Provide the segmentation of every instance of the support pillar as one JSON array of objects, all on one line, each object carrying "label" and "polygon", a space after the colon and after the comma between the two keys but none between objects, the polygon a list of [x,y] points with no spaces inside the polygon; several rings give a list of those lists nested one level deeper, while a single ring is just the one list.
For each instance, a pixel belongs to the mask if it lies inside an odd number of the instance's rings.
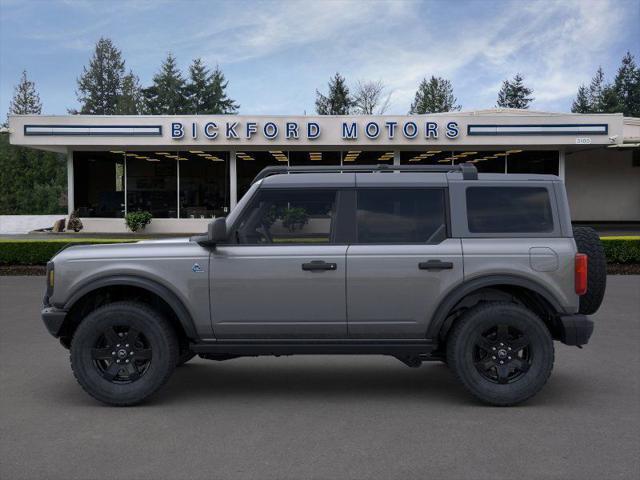
[{"label": "support pillar", "polygon": [[236,206],[238,198],[237,197],[238,188],[237,183],[237,172],[236,151],[231,149],[229,156],[229,177],[230,199],[230,209],[232,210]]},{"label": "support pillar", "polygon": [[563,148],[559,150],[559,169],[558,173],[560,178],[564,181],[565,179],[565,158],[566,160],[565,154],[566,152],[564,148]]},{"label": "support pillar", "polygon": [[73,151],[69,148],[67,151],[67,178],[68,214],[70,215],[75,210],[75,206],[74,179]]}]

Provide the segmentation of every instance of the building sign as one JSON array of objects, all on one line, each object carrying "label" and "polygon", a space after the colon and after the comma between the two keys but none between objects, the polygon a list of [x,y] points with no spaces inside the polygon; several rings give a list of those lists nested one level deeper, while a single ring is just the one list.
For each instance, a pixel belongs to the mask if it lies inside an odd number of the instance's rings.
[{"label": "building sign", "polygon": [[[314,121],[301,122],[297,121],[286,121],[282,122],[268,121],[262,123],[255,121],[244,121],[209,122],[193,121],[188,123],[176,121],[171,123],[171,138],[175,140],[205,138],[212,141],[221,138],[228,140],[251,140],[257,136],[269,141],[296,140],[303,138],[311,141],[321,138],[323,133],[321,125]],[[350,120],[337,122],[331,126],[337,129],[339,137],[343,140],[357,140],[363,136],[373,141],[381,137],[390,140],[400,137],[409,140],[419,138],[436,140],[442,135],[449,139],[456,139],[460,133],[460,128],[457,122],[449,121],[442,125],[434,121],[427,121],[409,120],[401,122],[395,121],[375,121],[359,122]]]}]

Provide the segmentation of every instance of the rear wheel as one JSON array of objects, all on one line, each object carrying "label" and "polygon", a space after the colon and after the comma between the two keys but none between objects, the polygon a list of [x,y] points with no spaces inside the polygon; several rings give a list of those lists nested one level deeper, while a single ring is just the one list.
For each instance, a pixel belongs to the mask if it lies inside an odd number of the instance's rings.
[{"label": "rear wheel", "polygon": [[522,306],[510,303],[488,303],[476,307],[468,311],[453,328],[447,343],[447,363],[462,383],[471,393],[482,401],[491,405],[506,406],[521,403],[534,395],[544,386],[553,368],[554,356],[553,342],[547,327],[534,313]]},{"label": "rear wheel", "polygon": [[172,328],[162,315],[144,304],[133,302],[115,302],[99,308],[92,312],[81,322],[72,339],[70,353],[72,369],[77,380],[85,391],[98,400],[111,405],[124,406],[139,403],[155,392],[167,381],[176,365],[178,353],[176,336]]}]

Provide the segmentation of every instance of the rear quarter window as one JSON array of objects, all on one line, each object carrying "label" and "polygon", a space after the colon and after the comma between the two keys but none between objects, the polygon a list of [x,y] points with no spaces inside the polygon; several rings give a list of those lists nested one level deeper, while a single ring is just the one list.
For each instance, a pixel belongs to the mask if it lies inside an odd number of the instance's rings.
[{"label": "rear quarter window", "polygon": [[466,200],[469,231],[473,233],[548,233],[554,231],[553,215],[548,190],[543,187],[468,187],[466,191]]}]

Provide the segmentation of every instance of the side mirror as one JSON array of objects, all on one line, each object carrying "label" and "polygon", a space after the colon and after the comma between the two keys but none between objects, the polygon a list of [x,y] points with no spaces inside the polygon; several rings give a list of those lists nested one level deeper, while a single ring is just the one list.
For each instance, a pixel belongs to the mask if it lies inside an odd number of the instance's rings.
[{"label": "side mirror", "polygon": [[226,217],[219,217],[213,221],[208,224],[208,239],[209,243],[213,245],[224,242],[227,238]]}]

